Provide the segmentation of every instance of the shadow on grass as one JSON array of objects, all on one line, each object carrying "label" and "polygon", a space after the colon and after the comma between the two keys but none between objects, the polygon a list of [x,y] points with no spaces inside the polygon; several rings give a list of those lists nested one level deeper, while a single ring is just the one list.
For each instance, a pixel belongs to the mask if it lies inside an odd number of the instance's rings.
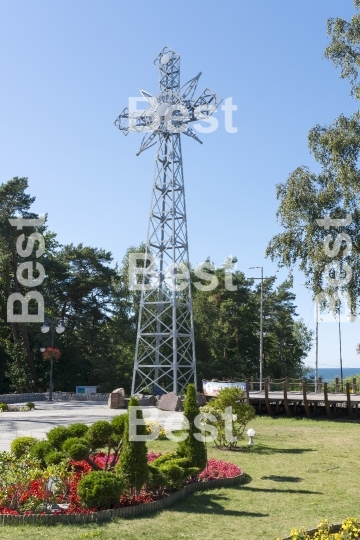
[{"label": "shadow on grass", "polygon": [[257,488],[248,486],[244,485],[246,486],[241,486],[240,485],[241,489],[254,492],[275,493],[285,493],[298,494],[319,495],[323,495],[323,493],[321,492],[307,490],[297,489],[288,489],[266,488]]},{"label": "shadow on grass", "polygon": [[311,452],[315,451],[315,449],[309,448],[278,448],[266,446],[258,444],[259,445],[254,445],[251,450],[252,453],[261,454],[283,453],[286,454],[301,454],[307,452]]},{"label": "shadow on grass", "polygon": [[291,482],[295,483],[303,481],[303,478],[290,476],[283,476],[272,475],[268,476],[264,476],[260,478],[263,480],[269,480],[277,482]]},{"label": "shadow on grass", "polygon": [[173,509],[177,512],[212,514],[216,514],[237,517],[267,517],[269,513],[251,512],[236,510],[227,510],[220,502],[231,500],[231,497],[224,495],[219,495],[211,493],[202,493],[196,495],[196,497],[193,496],[179,504],[174,506]]}]

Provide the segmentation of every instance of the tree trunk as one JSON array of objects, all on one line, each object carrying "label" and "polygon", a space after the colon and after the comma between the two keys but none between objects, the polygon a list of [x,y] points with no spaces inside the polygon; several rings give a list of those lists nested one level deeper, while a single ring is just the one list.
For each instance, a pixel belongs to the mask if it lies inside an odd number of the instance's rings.
[{"label": "tree trunk", "polygon": [[[34,356],[30,344],[27,331],[26,324],[24,323],[20,323],[20,330],[22,338],[26,353],[26,360],[32,376],[35,381],[37,378],[37,372],[34,361]],[[19,293],[20,291],[19,284],[16,275],[17,266],[16,263],[16,257],[13,251],[13,268],[14,274],[15,292]]]},{"label": "tree trunk", "polygon": [[34,380],[38,379],[37,378],[37,371],[35,365],[33,352],[31,348],[28,336],[26,325],[25,323],[20,323],[20,328],[23,341],[26,352],[27,357],[26,358],[29,368]]}]

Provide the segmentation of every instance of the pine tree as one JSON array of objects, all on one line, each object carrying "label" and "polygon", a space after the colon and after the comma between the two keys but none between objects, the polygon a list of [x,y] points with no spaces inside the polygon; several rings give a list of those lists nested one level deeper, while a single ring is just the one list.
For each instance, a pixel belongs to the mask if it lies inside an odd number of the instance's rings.
[{"label": "pine tree", "polygon": [[[126,422],[123,440],[123,446],[120,458],[120,462],[118,469],[124,479],[127,489],[131,490],[132,493],[140,490],[148,478],[149,472],[147,460],[147,447],[145,441],[133,441],[129,440],[130,419],[130,415],[128,411],[128,421]],[[146,435],[146,427],[141,425],[137,427],[137,435]],[[136,398],[131,398],[129,402],[128,407],[141,405]],[[137,419],[143,419],[142,411],[141,410],[137,412]]]},{"label": "pine tree", "polygon": [[195,426],[194,421],[196,416],[200,414],[199,407],[197,403],[197,394],[194,384],[188,384],[184,407],[184,416],[189,420],[189,437],[183,441],[180,442],[178,446],[177,453],[180,456],[188,459],[190,467],[197,467],[202,470],[205,468],[207,460],[205,443],[194,437],[194,434],[201,433],[201,430]]}]

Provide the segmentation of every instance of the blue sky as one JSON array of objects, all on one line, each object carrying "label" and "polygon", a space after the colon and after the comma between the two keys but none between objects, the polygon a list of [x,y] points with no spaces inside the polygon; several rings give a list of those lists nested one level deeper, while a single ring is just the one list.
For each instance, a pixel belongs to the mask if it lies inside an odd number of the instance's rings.
[{"label": "blue sky", "polygon": [[[139,95],[139,87],[156,94],[158,75],[152,61],[165,44],[181,55],[181,78],[182,84],[202,70],[198,91],[208,86],[224,98],[231,97],[238,108],[233,117],[238,133],[226,133],[224,126],[224,113],[218,110],[219,127],[215,133],[201,135],[203,146],[183,136],[183,152],[191,262],[198,263],[209,257],[219,266],[229,254],[238,256],[238,269],[263,265],[265,275],[274,275],[277,267],[263,257],[267,243],[277,231],[275,184],[283,181],[298,165],[307,165],[316,172],[317,166],[307,148],[307,132],[316,124],[331,123],[340,113],[351,114],[359,105],[349,97],[349,85],[322,56],[327,43],[326,19],[337,16],[349,19],[354,12],[352,0],[304,0],[296,3],[283,0],[223,1],[214,5],[204,1],[185,0],[176,6],[160,0],[134,3],[116,0],[52,0],[3,0],[0,4],[0,67],[2,75],[0,117],[0,183],[16,176],[28,176],[30,185],[29,192],[36,196],[35,211],[49,214],[49,225],[62,243],[79,242],[108,249],[119,262],[128,246],[137,245],[146,238],[155,148],[135,157],[142,137],[134,133],[125,138],[112,124],[131,96]],[[320,324],[320,365],[338,366],[339,348],[336,324]],[[360,364],[354,348],[359,339],[360,320],[352,324],[342,324],[343,366],[355,367]],[[311,295],[298,282],[304,278],[296,273],[295,286],[299,315],[313,328]],[[316,353],[312,350],[307,361],[312,366]]]}]

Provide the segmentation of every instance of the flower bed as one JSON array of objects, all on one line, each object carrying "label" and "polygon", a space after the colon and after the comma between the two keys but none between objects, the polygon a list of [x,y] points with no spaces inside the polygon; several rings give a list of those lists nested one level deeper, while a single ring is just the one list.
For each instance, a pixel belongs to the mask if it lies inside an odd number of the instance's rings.
[{"label": "flower bed", "polygon": [[[54,514],[58,515],[91,514],[97,512],[98,508],[85,508],[81,501],[77,492],[77,488],[79,481],[93,469],[86,461],[76,461],[70,460],[70,472],[64,475],[64,469],[53,467],[53,477],[50,476],[51,472],[43,477],[37,477],[33,471],[28,477],[28,481],[23,481],[22,485],[13,485],[7,493],[0,492],[0,515],[29,516],[36,514]],[[207,467],[194,478],[188,480],[184,486],[188,488],[190,484],[210,484],[217,480],[231,479],[242,476],[243,471],[234,464],[210,458],[207,463]],[[155,493],[142,489],[138,495],[121,495],[117,504],[113,505],[113,509],[128,507],[151,503],[168,497],[172,493],[165,490]],[[103,470],[108,456],[102,451],[93,456],[93,461]],[[11,508],[11,505],[1,504],[3,500],[12,501],[16,495],[20,510]],[[160,453],[149,452],[147,458],[149,463],[160,457]],[[56,490],[50,483],[56,484]],[[33,470],[30,462],[29,469]],[[36,477],[31,479],[31,474]]]},{"label": "flower bed", "polygon": [[11,453],[0,453],[0,523],[40,523],[101,521],[117,516],[136,516],[165,508],[194,491],[237,484],[243,481],[245,477],[240,468],[232,464],[212,459],[207,461],[205,443],[198,435],[201,431],[194,421],[199,413],[195,386],[189,383],[184,406],[184,413],[189,420],[188,440],[179,442],[175,451],[164,454],[148,453],[145,440],[132,437],[134,427],[138,436],[144,436],[149,430],[157,436],[158,426],[135,422],[132,407],[137,407],[135,420],[143,420],[140,404],[135,397],[130,399],[127,414],[115,416],[111,421],[99,420],[90,426],[80,423],[53,427],[42,441],[29,437],[21,437],[12,441]]},{"label": "flower bed", "polygon": [[5,410],[0,410],[0,412],[26,412],[31,410],[30,408],[26,406],[16,405],[8,405],[7,409]]},{"label": "flower bed", "polygon": [[[341,525],[331,525],[327,519],[321,521],[316,529],[306,531],[304,528],[300,529],[292,529],[290,532],[290,536],[282,540],[354,540],[360,538],[360,523],[359,519],[350,517],[343,521]],[[276,539],[280,540],[280,538]]]}]

